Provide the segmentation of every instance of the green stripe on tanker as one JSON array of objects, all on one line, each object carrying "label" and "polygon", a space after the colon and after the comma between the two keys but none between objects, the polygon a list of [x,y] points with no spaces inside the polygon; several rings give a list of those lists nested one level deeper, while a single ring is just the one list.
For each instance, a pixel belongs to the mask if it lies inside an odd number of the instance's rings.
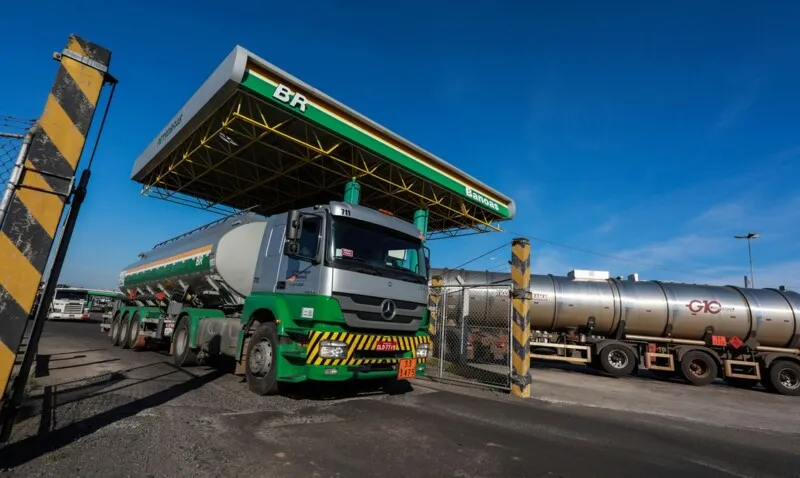
[{"label": "green stripe on tanker", "polygon": [[210,259],[209,252],[201,256],[194,257],[161,266],[132,273],[123,272],[124,276],[123,287],[131,287],[151,282],[173,279],[185,275],[210,271]]}]

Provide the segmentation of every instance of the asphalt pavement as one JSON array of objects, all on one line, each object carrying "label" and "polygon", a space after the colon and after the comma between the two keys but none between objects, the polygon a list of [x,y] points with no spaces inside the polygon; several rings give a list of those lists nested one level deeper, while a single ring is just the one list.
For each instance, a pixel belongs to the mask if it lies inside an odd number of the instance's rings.
[{"label": "asphalt pavement", "polygon": [[281,476],[366,476],[393,475],[475,477],[503,476],[546,477],[664,476],[721,477],[800,477],[800,434],[762,430],[746,430],[647,414],[534,400],[519,400],[499,394],[417,380],[407,389],[388,394],[356,385],[324,390],[317,387],[297,387],[286,396],[260,397],[250,393],[240,378],[230,374],[227,363],[178,370],[164,354],[112,348],[97,324],[49,322],[40,349],[43,364],[37,364],[37,380],[11,443],[0,449],[0,466],[7,476]]}]

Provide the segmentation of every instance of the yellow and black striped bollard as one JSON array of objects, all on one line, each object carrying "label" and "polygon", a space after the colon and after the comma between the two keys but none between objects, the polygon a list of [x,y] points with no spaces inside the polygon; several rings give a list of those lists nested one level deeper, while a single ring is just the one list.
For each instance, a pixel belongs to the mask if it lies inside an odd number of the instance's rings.
[{"label": "yellow and black striped bollard", "polygon": [[530,364],[530,323],[528,315],[531,297],[530,288],[530,243],[528,239],[522,238],[512,239],[512,280],[513,284],[512,295],[513,306],[512,311],[512,382],[512,393],[517,396],[525,398],[530,397],[530,386],[531,380],[529,372]]}]

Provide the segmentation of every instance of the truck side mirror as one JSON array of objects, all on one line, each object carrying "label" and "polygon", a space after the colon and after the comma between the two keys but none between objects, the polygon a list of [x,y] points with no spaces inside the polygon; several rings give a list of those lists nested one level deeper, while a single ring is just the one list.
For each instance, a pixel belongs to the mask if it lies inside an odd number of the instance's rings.
[{"label": "truck side mirror", "polygon": [[297,210],[293,210],[288,213],[286,228],[286,237],[284,247],[284,254],[289,256],[296,255],[299,251],[299,239],[302,233],[301,229],[300,212]]},{"label": "truck side mirror", "polygon": [[291,241],[295,241],[299,239],[301,234],[300,221],[300,212],[297,210],[293,210],[288,213],[287,224],[286,239]]},{"label": "truck side mirror", "polygon": [[426,275],[430,276],[430,250],[427,246],[423,246],[424,250],[424,256],[426,271]]}]

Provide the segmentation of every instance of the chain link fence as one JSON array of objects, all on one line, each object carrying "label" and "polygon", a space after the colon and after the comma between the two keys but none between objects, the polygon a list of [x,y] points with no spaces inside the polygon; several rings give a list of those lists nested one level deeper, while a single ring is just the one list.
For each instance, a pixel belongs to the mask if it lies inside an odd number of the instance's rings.
[{"label": "chain link fence", "polygon": [[512,288],[510,284],[482,284],[465,286],[444,286],[437,288],[438,298],[432,301],[431,308],[434,324],[432,333],[433,352],[426,369],[426,376],[447,381],[472,383],[499,389],[509,390],[511,386],[511,356]]},{"label": "chain link fence", "polygon": [[26,136],[32,134],[36,120],[21,119],[8,116],[0,115],[0,226],[2,223],[4,214],[14,186],[19,177],[25,154],[24,147]]}]

